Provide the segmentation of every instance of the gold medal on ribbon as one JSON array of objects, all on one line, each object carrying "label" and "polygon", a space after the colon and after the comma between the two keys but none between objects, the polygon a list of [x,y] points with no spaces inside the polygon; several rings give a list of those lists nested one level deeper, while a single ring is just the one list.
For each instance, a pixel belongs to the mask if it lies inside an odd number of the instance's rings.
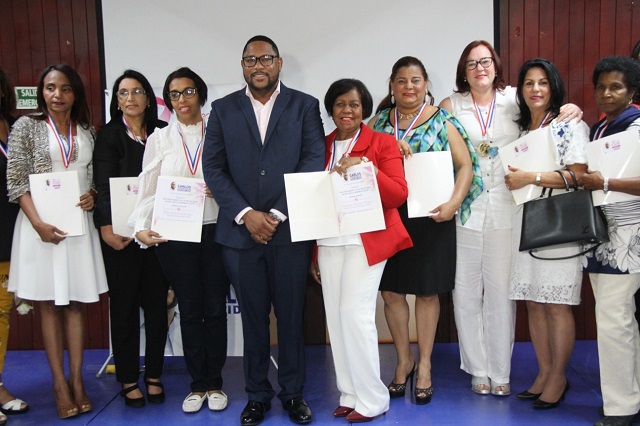
[{"label": "gold medal on ribbon", "polygon": [[490,144],[486,142],[481,142],[483,143],[479,144],[477,149],[478,155],[482,156],[483,157],[487,157],[489,154]]}]

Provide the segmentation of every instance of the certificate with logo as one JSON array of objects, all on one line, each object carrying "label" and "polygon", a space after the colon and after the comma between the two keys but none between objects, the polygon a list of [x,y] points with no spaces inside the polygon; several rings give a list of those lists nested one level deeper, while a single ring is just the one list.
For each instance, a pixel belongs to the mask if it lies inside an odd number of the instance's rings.
[{"label": "certificate with logo", "polygon": [[373,164],[366,163],[351,167],[347,170],[348,180],[336,173],[321,172],[284,174],[292,242],[358,234],[384,229],[385,225],[380,196]]},{"label": "certificate with logo", "polygon": [[63,172],[36,174],[29,175],[30,191],[35,208],[41,220],[67,233],[66,237],[85,235],[84,222],[84,212],[78,205],[80,198],[80,189],[77,171]]},{"label": "certificate with logo", "polygon": [[113,233],[130,238],[133,234],[134,229],[128,226],[128,220],[134,209],[138,195],[139,181],[139,177],[126,177],[122,178],[109,178],[110,189],[111,211]]},{"label": "certificate with logo", "polygon": [[405,178],[407,182],[409,191],[407,200],[408,214],[409,218],[432,216],[431,210],[450,200],[454,190],[454,172],[451,151],[440,151],[438,152],[428,152],[416,153],[404,160]]},{"label": "certificate with logo", "polygon": [[[619,178],[636,177],[640,176],[640,138],[637,130],[630,130],[605,137],[588,143],[586,147],[589,169],[595,171],[600,171],[603,176],[611,178]],[[592,191],[592,196],[595,206],[610,204],[620,202],[640,199],[640,197],[620,192],[610,191],[606,194],[601,190]]]},{"label": "certificate with logo", "polygon": [[201,235],[204,207],[206,196],[206,186],[203,179],[179,177],[159,176],[157,185],[151,229],[157,232],[165,239],[174,241],[201,242]]},{"label": "certificate with logo", "polygon": [[[533,131],[511,143],[503,147],[499,148],[499,154],[506,174],[511,173],[508,168],[509,165],[522,170],[540,172],[553,171],[559,168],[556,163],[555,154],[554,152],[555,148],[551,131],[551,125],[543,128]],[[511,192],[516,204],[519,205],[536,198],[540,196],[543,188],[533,184],[529,184],[521,188],[513,190]],[[554,194],[564,192],[564,190],[554,189]]]}]

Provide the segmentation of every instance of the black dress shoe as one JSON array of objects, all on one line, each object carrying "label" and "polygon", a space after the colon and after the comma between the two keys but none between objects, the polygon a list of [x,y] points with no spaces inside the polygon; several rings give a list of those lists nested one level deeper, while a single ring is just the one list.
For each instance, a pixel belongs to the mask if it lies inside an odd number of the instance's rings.
[{"label": "black dress shoe", "polygon": [[[164,403],[165,399],[164,385],[160,382],[153,382],[145,379],[145,384],[147,388],[147,399],[150,403],[159,404]],[[152,386],[160,388],[161,392],[157,394],[153,394],[149,393],[149,387]]]},{"label": "black dress shoe", "polygon": [[139,408],[144,407],[145,403],[144,397],[134,398],[129,398],[127,395],[131,392],[139,388],[138,383],[135,384],[121,390],[120,395],[124,398],[126,406],[135,408]]},{"label": "black dress shoe", "polygon": [[247,403],[241,414],[241,426],[254,426],[260,424],[264,420],[264,416],[267,411],[271,408],[270,402],[261,402],[252,400]]},{"label": "black dress shoe", "polygon": [[631,425],[635,415],[628,415],[626,416],[605,416],[596,422],[593,426],[627,426]]},{"label": "black dress shoe", "polygon": [[521,392],[516,395],[517,398],[523,400],[535,400],[539,398],[541,394],[542,393],[532,393],[527,390],[526,390],[522,392]]},{"label": "black dress shoe", "polygon": [[312,420],[312,414],[310,408],[301,396],[296,398],[293,398],[283,403],[283,408],[288,412],[290,420],[294,423],[299,424],[309,424]]}]

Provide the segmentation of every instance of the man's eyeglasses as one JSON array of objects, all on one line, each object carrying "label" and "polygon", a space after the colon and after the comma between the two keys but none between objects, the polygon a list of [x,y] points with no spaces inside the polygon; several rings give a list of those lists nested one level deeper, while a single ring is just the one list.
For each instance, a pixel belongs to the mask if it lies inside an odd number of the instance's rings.
[{"label": "man's eyeglasses", "polygon": [[147,94],[146,93],[142,88],[134,88],[134,89],[130,91],[126,89],[122,89],[117,92],[117,95],[120,100],[124,100],[128,98],[130,95],[134,97],[140,97]]},{"label": "man's eyeglasses", "polygon": [[269,66],[273,64],[275,58],[278,58],[278,55],[264,55],[259,57],[253,56],[247,56],[242,58],[242,62],[245,67],[254,67],[258,60],[264,66]]},{"label": "man's eyeglasses", "polygon": [[171,91],[167,93],[171,101],[177,101],[181,98],[179,97],[182,96],[186,99],[188,99],[192,98],[196,95],[197,91],[198,90],[194,87],[188,87],[181,91]]},{"label": "man's eyeglasses", "polygon": [[483,68],[487,68],[491,66],[493,62],[493,58],[491,57],[486,57],[482,58],[478,59],[480,60],[475,60],[467,61],[466,64],[466,69],[469,70],[473,70],[477,68],[478,64],[480,64]]}]

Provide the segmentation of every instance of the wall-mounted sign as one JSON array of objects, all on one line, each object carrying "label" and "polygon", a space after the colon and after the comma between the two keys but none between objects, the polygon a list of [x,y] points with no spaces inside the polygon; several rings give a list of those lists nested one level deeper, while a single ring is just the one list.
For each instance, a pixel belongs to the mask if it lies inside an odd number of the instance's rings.
[{"label": "wall-mounted sign", "polygon": [[37,109],[37,99],[36,95],[37,91],[37,87],[23,86],[15,87],[16,98],[17,104],[16,109]]}]

